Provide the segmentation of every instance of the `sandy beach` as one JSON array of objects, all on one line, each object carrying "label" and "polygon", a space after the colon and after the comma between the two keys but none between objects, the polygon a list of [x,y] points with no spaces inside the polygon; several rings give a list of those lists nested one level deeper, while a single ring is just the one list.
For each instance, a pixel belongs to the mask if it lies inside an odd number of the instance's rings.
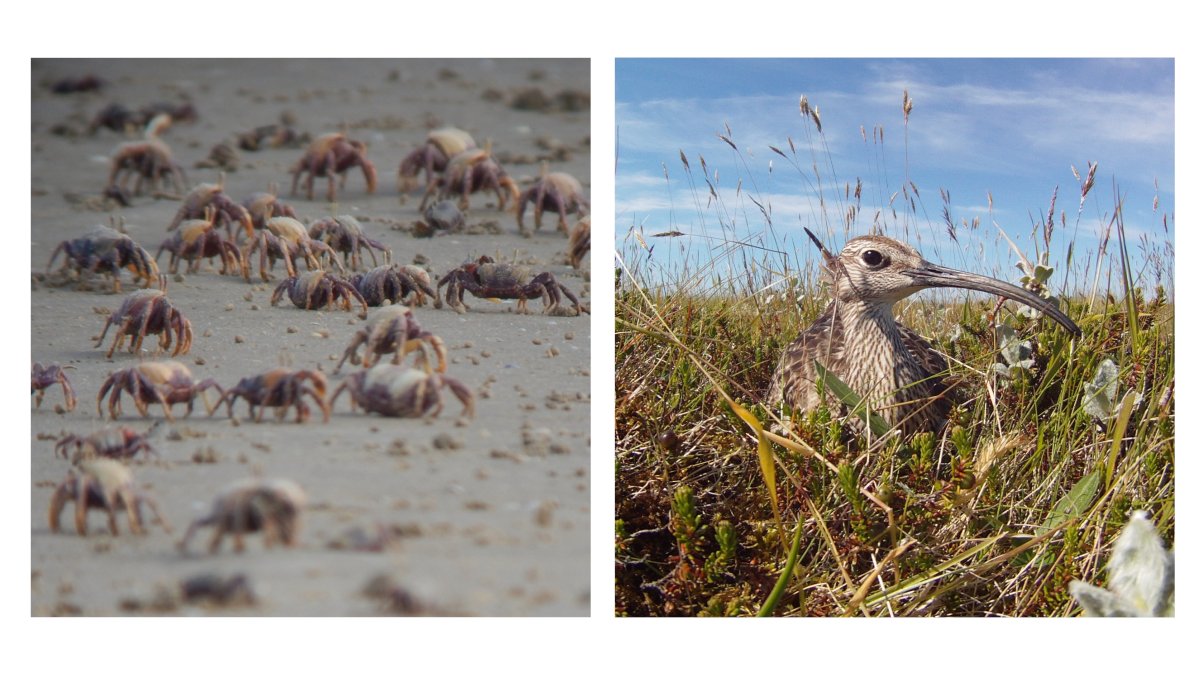
[{"label": "sandy beach", "polygon": [[[572,616],[589,614],[591,317],[543,315],[541,300],[530,301],[531,314],[516,314],[516,302],[466,298],[470,311],[413,307],[420,326],[445,340],[449,375],[463,382],[476,396],[476,418],[460,420],[461,404],[447,391],[445,409],[434,419],[398,419],[353,412],[343,395],[327,424],[315,417],[298,425],[293,410],[282,423],[269,410],[261,424],[248,420],[245,402],[207,418],[201,401],[191,416],[166,423],[159,405],[143,418],[126,395],[118,421],[98,415],[96,395],[109,373],[155,359],[156,339],[147,338],[141,355],[121,351],[105,359],[114,331],[98,348],[94,343],[109,313],[138,285],[122,271],[120,295],[102,275],[78,284],[46,266],[55,247],[113,219],[153,256],[181,202],[170,194],[141,194],[126,208],[102,197],[114,148],[139,134],[87,127],[97,112],[114,101],[133,109],[159,102],[192,103],[198,118],[174,124],[162,134],[191,184],[218,181],[222,169],[207,162],[214,145],[235,145],[237,134],[287,119],[297,131],[314,137],[339,130],[364,143],[378,173],[378,189],[367,195],[361,171],[352,169],[340,193],[336,212],[357,217],[368,235],[391,248],[394,263],[424,263],[436,277],[483,255],[549,272],[588,305],[590,255],[579,272],[565,261],[566,237],[555,229],[555,213],[530,238],[519,235],[515,215],[497,210],[494,194],[473,194],[465,232],[414,237],[420,192],[399,193],[396,167],[433,129],[452,124],[491,144],[493,153],[523,190],[537,177],[543,162],[590,185],[589,63],[585,60],[342,61],[33,61],[31,361],[64,365],[80,404],[66,412],[59,387],[49,389],[40,408],[31,407],[31,615],[131,615],[370,616],[378,615]],[[333,388],[355,366],[331,373],[362,321],[353,312],[301,310],[286,299],[273,307],[270,297],[287,272],[277,263],[270,282],[220,274],[207,260],[196,274],[168,275],[167,295],[190,321],[196,337],[189,353],[176,357],[199,379],[211,378],[224,387],[277,366],[322,370]],[[61,532],[51,533],[46,513],[54,490],[72,465],[54,453],[58,439],[124,425],[145,434],[159,456],[130,461],[138,487],[157,501],[173,532],[151,525],[146,536],[132,536],[122,515],[120,536],[109,535],[106,517],[93,510],[87,538],[76,534],[70,505]],[[248,535],[244,552],[235,554],[230,540],[213,556],[207,550],[211,530],[201,530],[185,555],[175,547],[191,521],[207,513],[215,496],[230,484],[254,476],[292,479],[308,496],[296,546],[264,548],[262,535]],[[305,225],[331,213],[321,177],[313,200],[290,195],[291,170],[304,148],[238,149],[236,165],[224,168],[224,191],[237,202],[274,184]],[[204,574],[225,581],[242,574],[253,598],[186,600],[180,584]],[[49,84],[91,73],[105,80],[100,92],[55,94]]]}]

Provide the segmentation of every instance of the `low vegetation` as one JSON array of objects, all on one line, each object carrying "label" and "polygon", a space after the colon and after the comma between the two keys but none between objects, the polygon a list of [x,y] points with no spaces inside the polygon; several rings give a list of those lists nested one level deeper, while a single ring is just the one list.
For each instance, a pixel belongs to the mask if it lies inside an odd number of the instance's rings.
[{"label": "low vegetation", "polygon": [[[1164,214],[1161,242],[1148,235],[1129,242],[1119,198],[1107,215],[1108,234],[1096,251],[1069,249],[1062,269],[1052,270],[1044,254],[1069,219],[1053,205],[1032,225],[1039,250],[1022,256],[1025,279],[994,273],[1058,300],[1084,331],[1079,339],[1014,304],[921,293],[897,306],[897,317],[947,355],[964,394],[941,437],[858,434],[827,410],[796,412],[785,434],[783,420],[762,405],[780,352],[829,302],[813,263],[816,249],[780,254],[769,205],[748,194],[765,226],[749,235],[702,157],[696,174],[683,152],[680,158],[698,218],[718,213],[719,232],[705,240],[693,234],[632,232],[620,249],[616,285],[616,606],[620,615],[965,616],[1063,616],[1079,613],[1067,589],[1070,580],[1104,580],[1104,562],[1132,509],[1149,511],[1168,547],[1174,542],[1174,417],[1173,250]],[[804,170],[794,141],[770,149],[808,179],[822,198],[814,213],[828,240],[873,232],[919,244],[916,229],[928,210],[910,181],[873,213],[863,205],[861,181],[829,186],[816,166],[829,164],[816,111],[801,102],[812,165]],[[941,191],[944,224],[952,239],[980,227],[979,221],[954,221],[948,193]],[[1094,187],[1094,164],[1079,178],[1080,214]],[[728,129],[721,136],[746,165]],[[905,125],[912,105],[905,95]]]}]

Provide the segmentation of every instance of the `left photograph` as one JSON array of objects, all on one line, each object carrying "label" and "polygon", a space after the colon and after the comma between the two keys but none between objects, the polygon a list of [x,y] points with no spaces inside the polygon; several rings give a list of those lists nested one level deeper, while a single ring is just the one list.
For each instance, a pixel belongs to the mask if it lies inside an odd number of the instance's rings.
[{"label": "left photograph", "polygon": [[588,60],[33,60],[31,64],[31,616],[578,616],[590,614],[590,65]]}]

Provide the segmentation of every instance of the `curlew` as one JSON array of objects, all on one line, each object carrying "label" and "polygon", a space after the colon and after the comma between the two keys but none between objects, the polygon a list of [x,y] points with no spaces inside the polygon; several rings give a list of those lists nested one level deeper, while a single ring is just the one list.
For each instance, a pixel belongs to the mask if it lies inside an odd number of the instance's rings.
[{"label": "curlew", "polygon": [[837,257],[829,253],[809,230],[804,229],[825,258],[823,274],[832,286],[833,300],[817,320],[785,349],[773,377],[767,403],[776,408],[781,401],[796,411],[812,410],[820,404],[816,361],[862,397],[871,411],[907,436],[920,431],[941,431],[951,406],[946,379],[947,364],[943,356],[915,332],[893,320],[893,304],[924,288],[953,287],[982,291],[1027,304],[1052,318],[1077,337],[1080,330],[1066,314],[1042,297],[1017,286],[996,279],[939,266],[924,260],[916,250],[901,242],[881,236],[862,236],[850,240]]}]

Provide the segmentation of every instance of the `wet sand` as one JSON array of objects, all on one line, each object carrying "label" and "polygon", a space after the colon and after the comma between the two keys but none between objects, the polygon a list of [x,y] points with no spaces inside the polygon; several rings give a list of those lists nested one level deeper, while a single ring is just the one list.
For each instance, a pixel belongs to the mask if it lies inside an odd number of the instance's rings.
[{"label": "wet sand", "polygon": [[[33,63],[31,361],[64,365],[80,400],[74,412],[59,411],[61,390],[50,388],[40,409],[31,409],[31,612],[34,616],[123,614],[325,616],[405,613],[487,615],[586,615],[589,611],[590,317],[551,315],[514,313],[515,303],[467,299],[471,311],[414,307],[420,325],[445,340],[451,361],[447,372],[477,394],[477,417],[464,424],[453,396],[435,420],[394,419],[352,411],[344,395],[329,420],[247,420],[244,401],[210,418],[202,411],[166,424],[157,405],[143,419],[127,397],[117,422],[98,416],[95,396],[109,373],[155,357],[156,340],[146,339],[142,356],[119,352],[105,359],[114,332],[97,348],[92,339],[135,283],[125,271],[119,296],[99,277],[83,289],[43,272],[55,246],[117,216],[133,240],[155,254],[180,202],[144,195],[116,211],[98,197],[108,177],[108,156],[127,136],[104,128],[88,136],[87,121],[110,101],[133,107],[189,96],[200,116],[162,134],[192,184],[217,181],[218,169],[196,167],[213,146],[290,113],[297,129],[314,136],[344,129],[367,144],[380,178],[376,194],[366,195],[361,171],[351,171],[336,208],[355,217],[404,264],[422,256],[437,276],[483,254],[551,272],[587,304],[589,279],[565,263],[566,238],[554,229],[553,213],[534,237],[519,236],[514,215],[494,209],[495,196],[474,194],[466,233],[423,238],[411,235],[420,195],[400,196],[396,184],[396,166],[436,126],[455,125],[493,143],[493,150],[523,189],[539,172],[541,157],[589,185],[589,114],[576,108],[590,76],[587,61],[35,61]],[[190,353],[178,357],[198,379],[212,378],[223,386],[281,365],[331,372],[361,321],[348,311],[302,311],[286,300],[271,307],[270,296],[285,273],[278,264],[269,283],[225,275],[206,262],[198,273],[169,278],[168,296],[190,321],[196,334]],[[159,457],[131,462],[138,486],[158,502],[174,531],[131,536],[122,515],[120,536],[110,536],[103,515],[91,512],[89,537],[77,536],[67,510],[63,532],[49,531],[47,504],[71,464],[53,453],[58,438],[119,425],[146,432]],[[210,530],[202,530],[184,556],[175,547],[183,532],[231,482],[257,475],[292,479],[306,490],[308,502],[295,548],[264,548],[261,535],[248,536],[244,553],[233,553],[229,539],[215,556],[207,553]],[[237,201],[274,183],[304,223],[329,215],[324,179],[316,180],[316,201],[290,196],[290,168],[304,151],[282,148],[240,153],[239,167],[225,175],[225,190]],[[252,604],[186,603],[177,596],[181,581],[200,574],[245,575],[257,600]],[[43,84],[91,72],[108,81],[101,93],[55,95]],[[411,602],[396,604],[362,590],[382,575]],[[379,550],[362,550],[380,531],[389,534]],[[512,104],[523,91],[526,110]]]}]

